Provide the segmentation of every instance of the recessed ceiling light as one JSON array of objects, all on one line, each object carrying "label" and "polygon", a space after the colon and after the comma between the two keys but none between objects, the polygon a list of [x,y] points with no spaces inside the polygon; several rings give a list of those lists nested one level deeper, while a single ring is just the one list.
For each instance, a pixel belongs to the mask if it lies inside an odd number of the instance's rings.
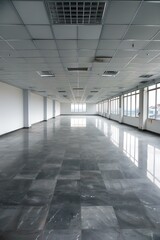
[{"label": "recessed ceiling light", "polygon": [[79,91],[80,89],[80,91],[84,90],[84,88],[76,87],[78,88],[73,88],[73,90],[75,90]]},{"label": "recessed ceiling light", "polygon": [[149,78],[153,76],[153,74],[143,74],[145,75],[141,75],[140,78]]},{"label": "recessed ceiling light", "polygon": [[115,76],[120,72],[116,71],[105,71],[102,76],[105,77],[110,76],[108,77],[112,76]]},{"label": "recessed ceiling light", "polygon": [[37,71],[38,74],[42,77],[55,77],[54,73],[51,71]]}]

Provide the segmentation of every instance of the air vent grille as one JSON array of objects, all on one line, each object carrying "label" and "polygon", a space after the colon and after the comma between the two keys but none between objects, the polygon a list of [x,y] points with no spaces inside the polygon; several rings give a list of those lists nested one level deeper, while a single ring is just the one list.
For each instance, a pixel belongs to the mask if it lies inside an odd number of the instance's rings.
[{"label": "air vent grille", "polygon": [[61,90],[57,91],[60,93],[65,93],[67,91]]},{"label": "air vent grille", "polygon": [[83,91],[85,89],[78,87],[77,88],[73,88],[74,91]]},{"label": "air vent grille", "polygon": [[120,72],[117,71],[105,71],[102,76],[115,76]]},{"label": "air vent grille", "polygon": [[51,71],[37,71],[38,74],[42,77],[54,77],[55,76],[53,72]]},{"label": "air vent grille", "polygon": [[89,92],[93,93],[97,93],[99,91],[93,90]]},{"label": "air vent grille", "polygon": [[60,1],[46,0],[47,5],[50,17],[52,24],[101,24],[103,17],[105,9],[106,4],[105,1]]},{"label": "air vent grille", "polygon": [[78,71],[83,72],[89,71],[88,70],[88,68],[86,67],[80,67],[78,68],[68,68],[66,69],[70,72],[80,72]]},{"label": "air vent grille", "polygon": [[111,61],[112,57],[110,56],[102,57],[104,56],[99,56],[95,57],[95,62],[102,63],[109,63]]},{"label": "air vent grille", "polygon": [[143,74],[145,75],[141,75],[140,78],[149,78],[153,76],[153,74]]}]

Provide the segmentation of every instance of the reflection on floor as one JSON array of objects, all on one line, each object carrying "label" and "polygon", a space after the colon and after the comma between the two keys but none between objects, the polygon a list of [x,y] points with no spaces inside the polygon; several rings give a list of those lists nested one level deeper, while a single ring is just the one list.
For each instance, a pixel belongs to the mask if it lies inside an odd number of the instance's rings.
[{"label": "reflection on floor", "polygon": [[35,125],[29,130],[24,129],[7,135],[0,138],[0,239],[7,240],[110,240],[156,240],[160,239],[160,150],[159,137],[150,133],[142,132],[130,127],[98,117],[82,117],[62,117]]}]

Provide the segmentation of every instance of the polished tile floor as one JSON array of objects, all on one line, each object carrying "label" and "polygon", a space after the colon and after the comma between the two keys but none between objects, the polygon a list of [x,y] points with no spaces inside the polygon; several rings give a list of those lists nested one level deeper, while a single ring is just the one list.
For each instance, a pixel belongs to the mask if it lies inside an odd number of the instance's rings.
[{"label": "polished tile floor", "polygon": [[60,117],[33,126],[29,130],[25,129],[0,137],[0,240],[152,240],[160,240],[160,137],[151,133],[143,132],[131,127],[119,124],[100,117],[93,116],[83,117],[78,116],[72,117]]}]

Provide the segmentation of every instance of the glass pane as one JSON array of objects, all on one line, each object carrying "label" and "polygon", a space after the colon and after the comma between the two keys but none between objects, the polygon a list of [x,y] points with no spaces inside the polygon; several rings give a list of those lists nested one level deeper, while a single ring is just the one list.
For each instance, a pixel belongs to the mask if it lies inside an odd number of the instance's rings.
[{"label": "glass pane", "polygon": [[156,88],[156,85],[151,85],[153,86],[149,86],[148,89],[150,90]]},{"label": "glass pane", "polygon": [[83,104],[82,108],[83,106],[83,112],[86,112],[86,104]]},{"label": "glass pane", "polygon": [[74,112],[74,104],[71,104],[71,112]]},{"label": "glass pane", "polygon": [[82,112],[82,104],[79,104],[79,112]]},{"label": "glass pane", "polygon": [[136,97],[136,117],[139,117],[139,94],[137,94]]},{"label": "glass pane", "polygon": [[125,97],[124,100],[124,114],[126,117],[127,113],[127,97]]},{"label": "glass pane", "polygon": [[127,111],[128,109],[127,114],[129,117],[131,114],[131,96],[128,96],[128,108]]},{"label": "glass pane", "polygon": [[158,89],[160,87],[160,83],[158,83],[157,86]]},{"label": "glass pane", "polygon": [[135,95],[132,95],[132,101],[131,114],[132,117],[135,117]]},{"label": "glass pane", "polygon": [[151,90],[153,91],[149,91],[148,94],[148,118],[155,118],[155,96],[156,90]]},{"label": "glass pane", "polygon": [[156,113],[156,119],[160,120],[160,89],[157,89],[157,101],[156,108],[157,106]]},{"label": "glass pane", "polygon": [[78,112],[78,104],[75,104],[75,112]]}]

